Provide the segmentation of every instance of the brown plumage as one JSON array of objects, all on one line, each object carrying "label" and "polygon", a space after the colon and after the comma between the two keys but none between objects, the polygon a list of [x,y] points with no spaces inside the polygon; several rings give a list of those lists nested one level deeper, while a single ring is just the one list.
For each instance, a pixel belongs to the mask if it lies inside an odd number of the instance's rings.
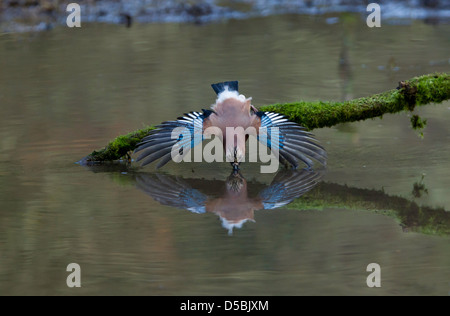
[{"label": "brown plumage", "polygon": [[[326,165],[327,156],[324,148],[318,145],[312,134],[299,125],[290,121],[280,114],[269,112],[259,112],[251,103],[252,99],[238,94],[238,81],[232,81],[211,85],[217,94],[216,102],[212,105],[211,110],[203,110],[203,113],[197,112],[188,113],[174,121],[164,122],[155,130],[150,133],[137,148],[135,152],[141,152],[136,161],[142,161],[142,166],[161,159],[157,167],[161,167],[171,160],[171,151],[175,144],[184,144],[190,149],[198,145],[202,141],[202,137],[194,138],[195,132],[207,133],[208,128],[215,127],[222,131],[224,149],[227,160],[233,165],[234,169],[238,169],[239,164],[245,160],[246,152],[246,142],[248,138],[248,134],[232,139],[227,139],[227,128],[240,128],[244,131],[250,128],[254,128],[255,134],[263,144],[270,148],[279,150],[279,159],[284,165],[289,164],[297,169],[299,160],[304,162],[309,169],[313,166],[313,159],[321,164]],[[172,131],[178,127],[184,127],[191,131],[191,139],[180,138],[172,139]],[[272,142],[271,128],[277,128],[279,132],[279,146]],[[260,136],[263,129],[267,129],[268,139]],[[188,151],[182,154],[187,155]]]},{"label": "brown plumage", "polygon": [[[194,213],[212,213],[220,217],[223,226],[231,233],[234,228],[240,228],[246,221],[254,221],[254,212],[258,210],[272,210],[287,205],[313,188],[319,183],[323,174],[312,170],[284,170],[277,174],[269,186],[264,186],[257,183],[247,183],[246,179],[235,170],[225,181],[212,180],[184,179],[168,175],[140,173],[136,175],[136,186],[161,204],[188,210]],[[254,195],[248,192],[255,192]]]}]

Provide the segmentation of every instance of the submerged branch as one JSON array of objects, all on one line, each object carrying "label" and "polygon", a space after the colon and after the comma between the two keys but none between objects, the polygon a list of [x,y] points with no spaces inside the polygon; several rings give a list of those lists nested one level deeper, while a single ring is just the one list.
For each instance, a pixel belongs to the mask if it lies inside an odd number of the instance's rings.
[{"label": "submerged branch", "polygon": [[[371,118],[380,117],[387,113],[394,113],[406,110],[411,111],[417,106],[433,103],[440,103],[450,98],[450,74],[444,73],[436,73],[413,78],[409,80],[400,82],[399,88],[366,97],[343,102],[325,102],[321,101],[311,102],[304,101],[292,103],[267,105],[260,108],[261,111],[272,111],[285,115],[291,120],[311,130],[315,128],[330,127],[340,123],[352,122]],[[81,163],[113,161],[121,159],[128,156],[130,152],[134,150],[136,145],[144,138],[153,127],[147,127],[129,134],[120,136],[112,141],[103,149],[93,152],[82,160]],[[425,125],[419,123],[418,128]]]}]

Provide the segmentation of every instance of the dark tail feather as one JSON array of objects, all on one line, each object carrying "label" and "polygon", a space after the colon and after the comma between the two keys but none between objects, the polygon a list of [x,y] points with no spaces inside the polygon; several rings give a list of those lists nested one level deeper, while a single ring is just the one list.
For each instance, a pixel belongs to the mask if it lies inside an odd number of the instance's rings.
[{"label": "dark tail feather", "polygon": [[211,85],[217,95],[226,90],[226,88],[227,86],[229,91],[234,91],[238,92],[238,81],[228,81],[226,82],[219,83],[213,84]]}]

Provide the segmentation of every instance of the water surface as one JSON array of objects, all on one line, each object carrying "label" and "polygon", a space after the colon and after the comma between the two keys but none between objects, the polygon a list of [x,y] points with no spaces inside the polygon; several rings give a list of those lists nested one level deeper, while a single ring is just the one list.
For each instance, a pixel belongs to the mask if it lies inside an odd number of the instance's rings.
[{"label": "water surface", "polygon": [[[446,295],[450,292],[450,241],[448,236],[421,233],[401,226],[395,218],[360,207],[314,207],[306,209],[287,208],[255,212],[254,222],[247,222],[230,236],[215,214],[199,214],[160,204],[137,188],[131,177],[139,172],[154,173],[152,166],[142,170],[116,170],[94,172],[73,163],[116,136],[144,126],[175,118],[184,112],[206,108],[214,102],[214,93],[209,84],[223,80],[239,80],[241,93],[253,97],[255,106],[297,100],[341,100],[368,95],[394,88],[400,80],[435,71],[450,72],[450,29],[446,26],[413,22],[408,25],[384,25],[379,29],[369,29],[359,16],[341,15],[338,24],[326,24],[326,17],[284,15],[204,25],[167,24],[135,25],[129,29],[117,25],[87,24],[80,29],[59,28],[38,34],[9,34],[0,36],[0,294],[99,294],[202,295],[395,294],[419,294]],[[450,162],[448,158],[450,138],[450,103],[430,105],[416,110],[428,123],[422,140],[410,127],[409,114],[387,115],[383,118],[313,131],[328,151],[329,165],[323,183],[358,189],[383,191],[387,197],[399,197],[430,208],[450,210]],[[224,182],[231,171],[227,164],[171,165],[162,171],[173,176]],[[366,266],[374,261],[382,267],[382,289],[369,289],[366,285]],[[69,289],[66,285],[66,266],[73,262],[80,264],[82,271],[82,289]],[[259,175],[257,167],[246,165],[241,171],[249,182],[261,186],[269,184],[274,175]],[[413,197],[413,186],[422,180],[425,189],[419,197]],[[334,191],[323,185],[325,194],[333,197]]]}]

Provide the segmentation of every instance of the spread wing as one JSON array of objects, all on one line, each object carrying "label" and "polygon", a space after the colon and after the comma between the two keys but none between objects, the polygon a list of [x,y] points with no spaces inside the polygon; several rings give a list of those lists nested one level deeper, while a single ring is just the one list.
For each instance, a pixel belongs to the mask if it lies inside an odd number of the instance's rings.
[{"label": "spread wing", "polygon": [[[325,149],[318,144],[312,133],[306,131],[302,126],[290,121],[284,116],[280,114],[271,112],[255,112],[256,117],[254,121],[254,127],[259,129],[258,140],[270,149],[277,149],[279,152],[279,159],[283,162],[284,160],[290,163],[294,168],[298,168],[298,160],[303,161],[310,169],[313,164],[313,159],[326,167],[327,155]],[[278,133],[275,132],[274,128],[278,128]],[[275,143],[276,136],[279,136]]]},{"label": "spread wing", "polygon": [[208,199],[208,196],[197,190],[192,188],[191,186],[179,178],[172,177],[159,174],[155,175],[139,174],[136,178],[136,186],[145,193],[150,196],[155,200],[164,205],[170,206],[182,209],[186,209],[194,213],[203,213],[206,211],[205,204]]},{"label": "spread wing", "polygon": [[277,175],[270,185],[270,186],[259,193],[259,196],[265,209],[275,209],[286,205],[307,192],[317,185],[322,177],[322,174],[313,170],[304,169],[300,171],[294,170],[281,171]]},{"label": "spread wing", "polygon": [[[161,159],[157,166],[158,170],[172,159],[172,152],[176,144],[182,158],[189,153],[191,149],[200,144],[203,139],[203,130],[208,121],[208,117],[214,112],[209,110],[203,110],[203,113],[195,112],[188,113],[174,121],[170,121],[164,122],[155,129],[150,132],[137,147],[134,153],[138,153],[137,162],[142,161],[142,167],[159,159]],[[177,129],[185,131],[181,133],[173,133]]]}]

